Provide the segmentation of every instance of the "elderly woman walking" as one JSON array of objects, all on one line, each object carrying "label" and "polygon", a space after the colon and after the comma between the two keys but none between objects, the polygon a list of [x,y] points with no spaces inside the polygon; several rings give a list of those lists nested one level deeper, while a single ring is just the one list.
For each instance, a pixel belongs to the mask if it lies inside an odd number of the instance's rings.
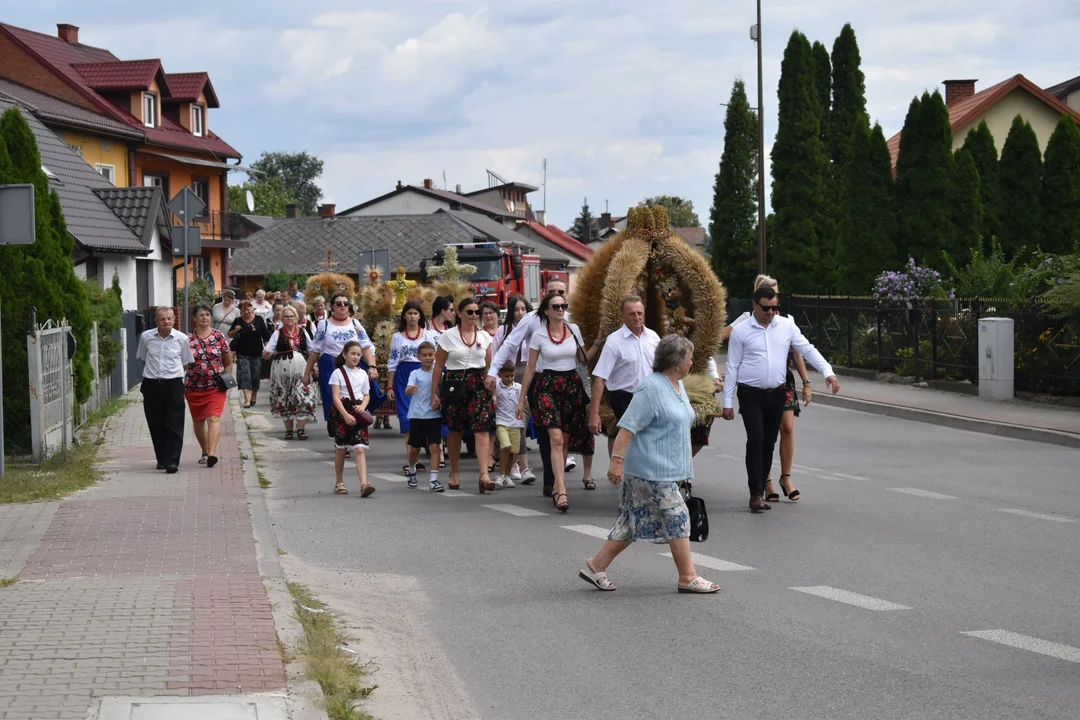
[{"label": "elderly woman walking", "polygon": [[296,437],[301,440],[307,440],[305,424],[314,420],[316,398],[314,386],[305,380],[308,353],[311,343],[311,336],[297,324],[298,314],[292,306],[282,309],[282,327],[272,334],[263,352],[263,357],[271,362],[270,385],[270,402],[271,414],[283,421],[285,429],[285,439],[292,439],[295,425]]},{"label": "elderly woman walking", "polygon": [[184,382],[185,394],[197,439],[203,452],[198,463],[213,467],[218,461],[216,454],[220,433],[220,420],[228,391],[219,386],[218,380],[219,374],[230,371],[232,363],[228,340],[223,333],[212,326],[212,308],[205,303],[197,303],[193,309],[194,329],[189,335],[189,344],[194,360],[187,370]]},{"label": "elderly woman walking", "polygon": [[271,334],[262,317],[255,313],[252,302],[246,300],[240,303],[240,316],[233,323],[227,334],[233,339],[233,346],[236,354],[237,384],[244,396],[244,407],[249,408],[255,406],[261,383],[261,367],[263,346]]},{"label": "elderly woman walking", "polygon": [[639,540],[669,544],[679,575],[677,590],[682,593],[715,593],[721,588],[699,576],[693,563],[689,540],[690,524],[688,509],[679,489],[679,482],[694,478],[689,432],[695,416],[682,382],[692,366],[693,344],[683,336],[669,335],[661,340],[656,349],[652,373],[641,382],[620,421],[607,478],[614,484],[622,483],[619,514],[606,542],[596,554],[587,560],[579,576],[601,591],[613,591],[617,587],[608,580],[606,570],[613,560],[633,542]]}]

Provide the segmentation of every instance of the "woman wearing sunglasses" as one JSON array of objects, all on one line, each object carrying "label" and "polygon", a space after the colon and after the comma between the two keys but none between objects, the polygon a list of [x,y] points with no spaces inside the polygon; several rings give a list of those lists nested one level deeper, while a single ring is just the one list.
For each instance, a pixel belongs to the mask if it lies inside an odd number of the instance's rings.
[{"label": "woman wearing sunglasses", "polygon": [[479,305],[472,297],[462,299],[458,306],[459,325],[445,331],[439,339],[432,379],[431,408],[437,410],[441,409],[444,421],[449,429],[447,443],[450,460],[449,490],[459,489],[459,467],[463,431],[469,428],[474,433],[476,454],[480,462],[479,487],[480,494],[497,489],[489,476],[490,435],[495,429],[496,402],[493,395],[485,386],[484,378],[492,357],[492,337],[479,326]]},{"label": "woman wearing sunglasses", "polygon": [[328,420],[333,403],[329,380],[335,368],[335,361],[348,341],[356,341],[361,345],[363,361],[360,366],[368,371],[371,382],[369,408],[377,408],[386,396],[378,389],[374,346],[360,322],[352,317],[352,303],[346,294],[335,294],[331,302],[332,312],[330,316],[317,324],[312,342],[309,347],[309,357],[303,379],[304,385],[309,384],[313,368],[317,365],[323,407],[324,421]]},{"label": "woman wearing sunglasses", "polygon": [[[577,326],[564,320],[568,307],[563,295],[552,292],[546,295],[538,310],[541,327],[529,340],[529,360],[522,382],[521,398],[525,398],[536,374],[537,361],[542,361],[543,370],[537,381],[532,409],[533,420],[538,432],[548,432],[551,449],[551,465],[554,473],[553,504],[561,513],[570,509],[566,491],[564,462],[568,452],[579,452],[583,455],[585,488],[592,491],[596,487],[591,477],[591,465],[595,439],[588,429],[588,400],[577,366],[579,362],[587,365],[591,358],[585,353],[583,337]],[[520,419],[523,414],[523,400],[519,400],[517,414]]]}]

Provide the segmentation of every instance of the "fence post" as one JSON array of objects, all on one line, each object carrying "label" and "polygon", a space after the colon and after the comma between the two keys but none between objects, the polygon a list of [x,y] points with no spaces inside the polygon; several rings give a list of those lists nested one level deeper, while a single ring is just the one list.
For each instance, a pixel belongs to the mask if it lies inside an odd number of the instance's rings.
[{"label": "fence post", "polygon": [[875,315],[877,338],[877,350],[876,354],[877,360],[877,372],[880,374],[883,370],[882,353],[883,351],[881,314],[880,299],[875,299]]},{"label": "fence post", "polygon": [[847,296],[847,310],[846,315],[847,337],[847,345],[848,367],[856,367],[853,354],[853,324],[852,301],[851,296]]},{"label": "fence post", "polygon": [[931,380],[937,380],[937,336],[938,328],[936,308],[936,301],[932,301],[931,310],[931,342],[932,346],[931,367]]},{"label": "fence post", "polygon": [[916,300],[908,303],[908,321],[910,328],[909,336],[912,348],[912,364],[913,376],[916,380],[920,378],[919,374],[921,359],[919,337],[919,314],[918,301]]},{"label": "fence post", "polygon": [[981,312],[981,306],[980,299],[977,295],[972,301],[971,309],[974,321],[973,326],[975,328],[976,338],[973,348],[974,359],[972,377],[971,381],[976,388],[979,384],[979,371],[980,359],[978,353],[978,331]]},{"label": "fence post", "polygon": [[36,464],[41,462],[43,453],[42,442],[42,392],[43,382],[41,368],[39,333],[35,325],[31,325],[27,338],[27,352],[30,408],[31,439],[33,460]]}]

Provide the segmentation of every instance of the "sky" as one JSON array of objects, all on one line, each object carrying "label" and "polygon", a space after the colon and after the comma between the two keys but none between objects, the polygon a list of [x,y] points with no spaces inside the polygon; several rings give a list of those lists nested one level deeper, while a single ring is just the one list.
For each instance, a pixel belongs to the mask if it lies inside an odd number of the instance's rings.
[{"label": "sky", "polygon": [[[756,49],[748,34],[757,10],[751,0],[510,0],[500,3],[465,0],[189,0],[184,3],[64,0],[28,4],[2,0],[0,21],[52,34],[60,21],[80,26],[80,42],[107,48],[122,59],[160,58],[167,72],[208,71],[222,106],[209,112],[208,126],[253,162],[264,151],[307,151],[326,161],[320,186],[339,211],[391,191],[398,181],[419,185],[427,178],[467,192],[487,187],[488,168],[509,180],[542,187],[529,196],[534,209],[545,207],[543,161],[547,159],[546,200],[549,222],[568,229],[587,198],[593,214],[621,215],[646,197],[668,194],[689,198],[707,227],[714,180],[723,147],[724,106],[735,78],[745,78],[752,105],[756,105]],[[763,0],[764,99],[767,155],[776,131],[777,85],[783,49],[794,28],[829,47],[847,21],[857,33],[866,79],[869,115],[890,135],[899,130],[912,97],[951,78],[979,78],[978,90],[1020,72],[1044,88],[1080,74],[1080,61],[1071,41],[1080,36],[1080,3],[1070,0],[1018,3],[1012,0]]]}]

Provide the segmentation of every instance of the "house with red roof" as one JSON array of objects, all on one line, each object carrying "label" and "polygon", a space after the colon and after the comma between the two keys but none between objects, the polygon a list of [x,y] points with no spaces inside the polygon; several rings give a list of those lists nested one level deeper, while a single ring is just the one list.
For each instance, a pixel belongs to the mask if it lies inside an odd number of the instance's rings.
[{"label": "house with red roof", "polygon": [[[160,59],[121,60],[108,50],[79,42],[79,27],[61,22],[55,36],[0,23],[0,94],[26,108],[116,187],[157,186],[168,199],[187,186],[206,203],[206,210],[197,221],[202,235],[202,253],[192,258],[188,276],[205,278],[218,291],[229,276],[229,250],[247,244],[236,234],[228,213],[228,172],[241,170],[239,152],[213,132],[210,111],[219,108],[218,98],[207,72],[167,73]],[[183,288],[184,276],[182,262],[176,273],[176,284]]]},{"label": "house with red roof", "polygon": [[[1068,113],[1080,123],[1080,109],[1073,108],[1054,95],[1036,85],[1020,73],[992,86],[976,92],[977,79],[944,80],[946,102],[952,129],[954,151],[962,146],[969,131],[985,120],[993,136],[999,155],[1004,144],[1013,121],[1018,114],[1032,126],[1043,152],[1060,118]],[[901,133],[897,133],[888,142],[894,169],[898,157]]]}]

